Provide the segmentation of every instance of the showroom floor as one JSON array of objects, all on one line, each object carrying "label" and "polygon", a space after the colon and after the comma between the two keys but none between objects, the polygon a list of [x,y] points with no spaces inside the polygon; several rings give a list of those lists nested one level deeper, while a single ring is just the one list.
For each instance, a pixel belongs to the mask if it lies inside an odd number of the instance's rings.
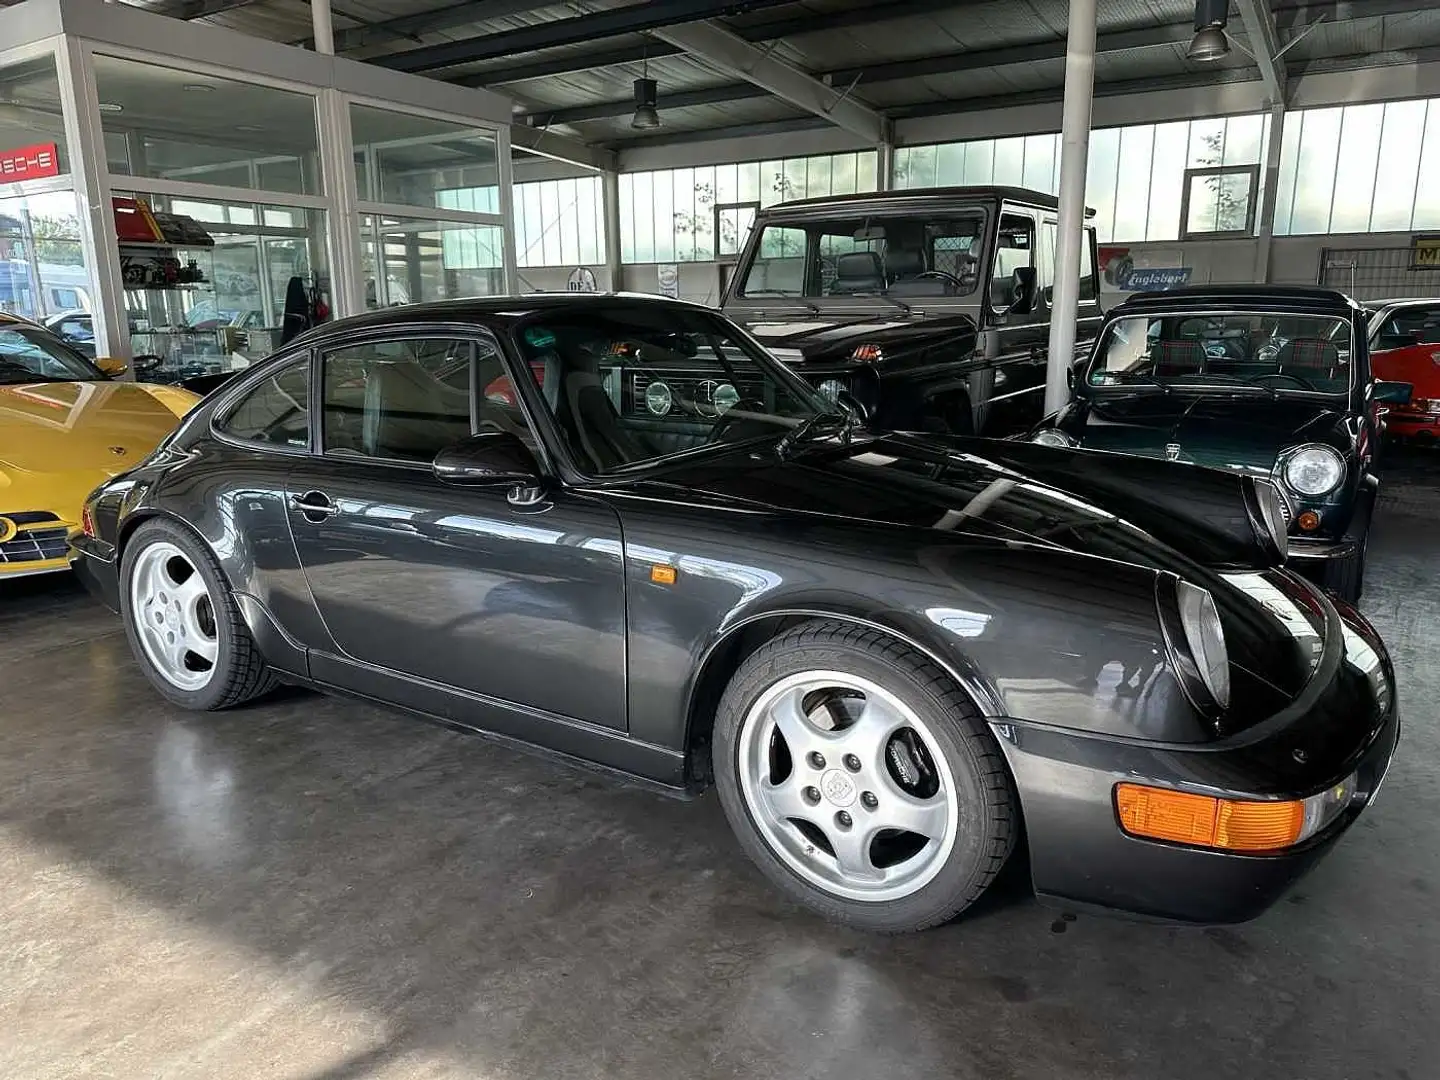
[{"label": "showroom floor", "polygon": [[733,1077],[1218,1078],[1423,1080],[1440,1060],[1440,928],[1440,736],[1433,702],[1440,694],[1440,454],[1393,463],[1374,540],[1366,604],[1395,653],[1407,731],[1379,803],[1297,892],[1258,922],[1232,929],[1176,930],[1045,910],[1026,895],[1020,872],[962,922],[913,939],[878,939],[833,928],[783,904],[738,854],[715,799],[674,802],[381,710],[293,691],[228,715],[192,716],[161,703],[132,664],[118,622],[65,579],[12,583],[0,592],[0,1077],[409,1078]]}]

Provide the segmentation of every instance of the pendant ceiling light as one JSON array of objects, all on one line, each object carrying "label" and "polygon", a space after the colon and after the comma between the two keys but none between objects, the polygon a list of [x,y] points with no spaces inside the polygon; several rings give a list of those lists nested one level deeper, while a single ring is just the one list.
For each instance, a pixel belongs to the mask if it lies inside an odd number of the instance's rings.
[{"label": "pendant ceiling light", "polygon": [[644,65],[641,78],[634,80],[633,87],[636,108],[631,121],[631,128],[642,130],[656,129],[662,125],[656,108],[658,91],[658,83],[648,77],[648,47],[647,54],[644,58]]},{"label": "pendant ceiling light", "polygon": [[1230,51],[1230,44],[1225,32],[1228,16],[1229,0],[1196,0],[1194,26],[1195,32],[1186,54],[1188,59],[1199,62],[1215,62],[1228,55]]}]

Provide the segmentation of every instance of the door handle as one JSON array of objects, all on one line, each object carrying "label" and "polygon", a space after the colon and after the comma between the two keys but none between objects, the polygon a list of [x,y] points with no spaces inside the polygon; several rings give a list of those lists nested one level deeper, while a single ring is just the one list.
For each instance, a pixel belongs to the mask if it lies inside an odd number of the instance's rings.
[{"label": "door handle", "polygon": [[317,490],[310,490],[298,496],[292,494],[289,499],[290,508],[298,511],[310,521],[315,522],[321,521],[337,512],[339,508],[327,495]]}]

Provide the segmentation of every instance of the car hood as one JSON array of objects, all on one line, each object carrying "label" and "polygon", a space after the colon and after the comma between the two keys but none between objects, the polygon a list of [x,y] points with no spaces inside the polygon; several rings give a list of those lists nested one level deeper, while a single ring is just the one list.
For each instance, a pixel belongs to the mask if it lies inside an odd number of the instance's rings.
[{"label": "car hood", "polygon": [[97,480],[124,471],[141,461],[178,423],[177,412],[143,386],[130,382],[44,382],[18,385],[0,384],[0,469],[42,474],[95,471]]},{"label": "car hood", "polygon": [[1170,394],[1153,393],[1117,401],[1095,400],[1079,405],[1061,426],[1087,448],[1191,462],[1218,468],[1253,470],[1268,474],[1279,452],[1300,442],[1322,442],[1343,447],[1344,414],[1328,403],[1281,395],[1275,399],[1250,395],[1189,394],[1177,391]]},{"label": "car hood", "polygon": [[[847,358],[858,344],[876,344],[884,351],[902,352],[907,348],[961,335],[974,337],[976,324],[968,314],[956,313],[942,315],[908,316],[897,309],[861,315],[801,316],[748,322],[747,327],[752,335],[783,358],[787,352],[801,354],[805,360]],[[744,312],[732,312],[731,316],[744,318]]]},{"label": "car hood", "polygon": [[1414,398],[1431,398],[1440,397],[1440,343],[1410,346],[1371,354],[1372,374],[1380,380],[1412,383]]},{"label": "car hood", "polygon": [[1197,564],[1146,531],[1129,523],[1118,507],[1103,507],[1079,488],[1041,482],[1012,464],[1002,451],[1014,444],[962,437],[944,440],[898,435],[859,438],[848,449],[834,445],[815,447],[791,460],[780,462],[768,450],[710,458],[671,470],[654,483],[656,497],[674,497],[677,488],[723,503],[968,535],[1005,543],[1031,542],[1182,573],[1193,573]]}]

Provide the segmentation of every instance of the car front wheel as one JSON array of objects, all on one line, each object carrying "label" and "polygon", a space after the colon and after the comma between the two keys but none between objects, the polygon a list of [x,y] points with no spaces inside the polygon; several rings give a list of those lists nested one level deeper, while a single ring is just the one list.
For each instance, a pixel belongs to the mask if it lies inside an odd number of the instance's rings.
[{"label": "car front wheel", "polygon": [[124,547],[121,568],[121,612],[132,651],[155,689],[174,703],[193,710],[216,710],[239,704],[269,690],[274,683],[213,557],[201,542],[180,524],[157,518],[142,524]]},{"label": "car front wheel", "polygon": [[817,621],[801,625],[761,647],[740,666],[723,696],[716,719],[713,753],[716,782],[725,812],[747,854],[776,885],[793,898],[834,921],[885,934],[917,931],[949,920],[976,900],[996,876],[1013,847],[1017,818],[1013,790],[997,744],[968,698],[927,658],[876,631],[839,622]]}]

